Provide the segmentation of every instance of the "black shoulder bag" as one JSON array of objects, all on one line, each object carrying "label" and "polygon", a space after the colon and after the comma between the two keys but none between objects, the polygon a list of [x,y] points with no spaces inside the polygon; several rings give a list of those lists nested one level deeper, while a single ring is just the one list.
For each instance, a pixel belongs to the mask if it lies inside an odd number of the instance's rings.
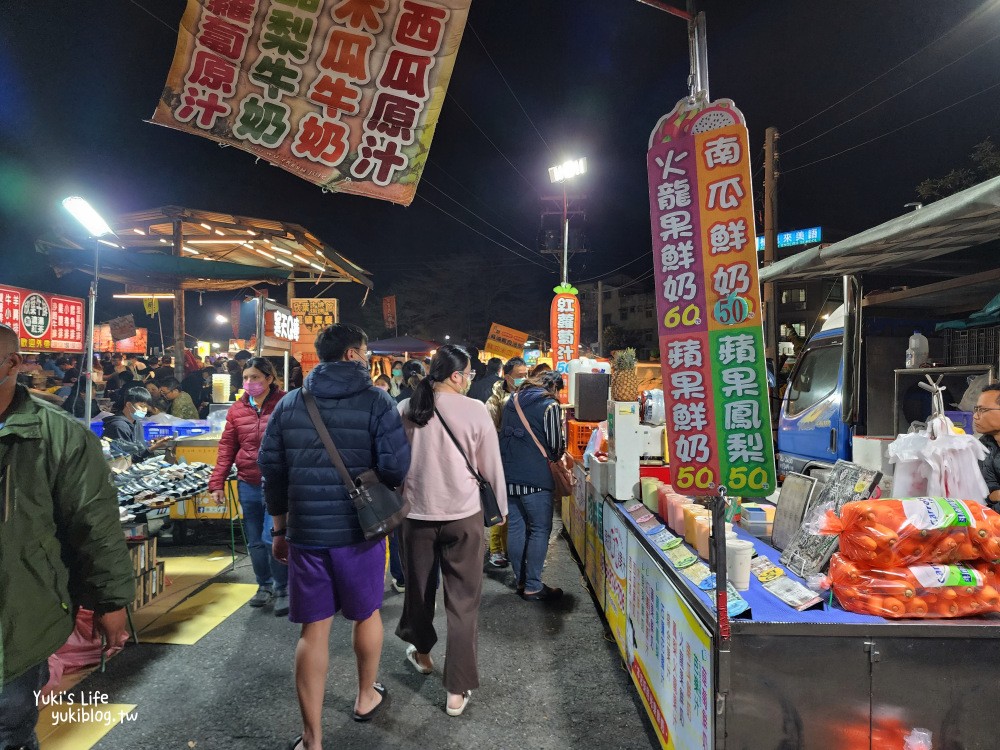
[{"label": "black shoulder bag", "polygon": [[303,388],[301,393],[311,420],[326,449],[331,461],[338,471],[346,487],[356,510],[359,522],[366,540],[381,539],[399,526],[410,510],[410,505],[398,492],[381,481],[376,471],[369,469],[360,474],[356,480],[352,478],[320,414],[316,400],[312,393]]},{"label": "black shoulder bag", "polygon": [[472,465],[458,441],[437,409],[435,407],[435,413],[452,441],[463,457],[469,470],[477,481],[483,510],[485,527],[491,527],[503,523],[503,517],[494,491],[489,481],[482,476]]}]

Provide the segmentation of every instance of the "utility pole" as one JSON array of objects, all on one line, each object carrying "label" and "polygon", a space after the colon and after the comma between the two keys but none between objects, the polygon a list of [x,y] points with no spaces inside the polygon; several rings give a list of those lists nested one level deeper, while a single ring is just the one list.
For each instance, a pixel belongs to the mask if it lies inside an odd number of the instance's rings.
[{"label": "utility pole", "polygon": [[603,356],[603,281],[599,280],[597,283],[597,326],[598,357]]},{"label": "utility pole", "polygon": [[[777,252],[776,234],[777,214],[777,141],[779,136],[775,127],[766,128],[764,152],[765,165],[764,196],[764,266],[775,263]],[[777,303],[775,297],[775,282],[766,282],[763,286],[763,303],[765,346],[765,356],[772,359],[776,369],[778,362],[778,351],[779,329],[777,318]]]}]

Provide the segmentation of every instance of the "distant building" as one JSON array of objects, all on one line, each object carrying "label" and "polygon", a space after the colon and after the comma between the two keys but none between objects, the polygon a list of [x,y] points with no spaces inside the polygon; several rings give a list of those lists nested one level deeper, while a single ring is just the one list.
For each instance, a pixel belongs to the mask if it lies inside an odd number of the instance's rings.
[{"label": "distant building", "polygon": [[619,343],[605,341],[603,356],[610,352],[609,343],[613,346],[634,346],[640,359],[648,359],[659,352],[656,331],[656,308],[653,279],[649,277],[636,281],[633,277],[618,273],[601,280],[601,320],[598,319],[598,281],[578,285],[581,310],[581,341],[586,345],[592,344],[595,351],[598,338],[598,325],[605,333],[610,328],[620,333],[621,339]]}]

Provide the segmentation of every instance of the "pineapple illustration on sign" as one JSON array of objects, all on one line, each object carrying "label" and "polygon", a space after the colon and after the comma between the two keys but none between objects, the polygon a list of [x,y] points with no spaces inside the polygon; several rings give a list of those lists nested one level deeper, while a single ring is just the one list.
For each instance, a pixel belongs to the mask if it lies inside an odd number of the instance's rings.
[{"label": "pineapple illustration on sign", "polygon": [[632,348],[627,348],[615,352],[612,356],[611,393],[613,401],[635,401],[639,399],[636,349]]}]

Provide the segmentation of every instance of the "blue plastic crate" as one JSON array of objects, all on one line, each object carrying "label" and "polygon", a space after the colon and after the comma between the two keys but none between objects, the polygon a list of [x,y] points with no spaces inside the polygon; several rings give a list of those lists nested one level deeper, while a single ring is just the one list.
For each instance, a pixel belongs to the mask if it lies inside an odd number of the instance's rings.
[{"label": "blue plastic crate", "polygon": [[150,441],[164,437],[172,437],[175,433],[176,427],[172,425],[149,423],[144,423],[143,427],[144,437],[146,441]]},{"label": "blue plastic crate", "polygon": [[93,433],[98,437],[102,437],[103,433],[103,426],[104,428],[103,420],[95,420],[90,423],[90,428]]},{"label": "blue plastic crate", "polygon": [[189,426],[179,426],[175,428],[176,436],[179,437],[187,437],[209,433],[211,429],[210,426],[206,420],[200,420]]}]

